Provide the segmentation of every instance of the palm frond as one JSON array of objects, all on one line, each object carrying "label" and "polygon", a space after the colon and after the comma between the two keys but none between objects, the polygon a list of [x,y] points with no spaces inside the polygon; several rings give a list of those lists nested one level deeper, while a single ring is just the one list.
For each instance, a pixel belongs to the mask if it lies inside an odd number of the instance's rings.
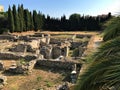
[{"label": "palm frond", "polygon": [[120,36],[120,17],[118,17],[112,20],[112,21],[105,30],[103,40],[105,41],[110,40],[118,36]]}]

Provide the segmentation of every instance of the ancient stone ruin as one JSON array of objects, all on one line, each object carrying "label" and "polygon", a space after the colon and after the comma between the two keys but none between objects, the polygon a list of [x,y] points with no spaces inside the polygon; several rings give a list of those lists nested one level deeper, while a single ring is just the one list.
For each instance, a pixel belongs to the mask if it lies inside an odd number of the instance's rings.
[{"label": "ancient stone ruin", "polygon": [[[1,61],[8,60],[15,60],[16,63],[9,66],[9,68],[4,67],[4,63],[0,62],[0,70],[3,71],[5,70],[6,71],[9,73],[14,74],[25,74],[26,72],[31,73],[33,68],[40,67],[51,68],[67,70],[71,72],[71,74],[74,70],[78,76],[82,64],[78,61],[73,59],[73,57],[81,57],[83,53],[86,49],[87,44],[91,35],[71,35],[71,37],[67,38],[54,38],[54,35],[40,33],[36,33],[33,35],[28,35],[24,36],[20,35],[16,35],[8,34],[0,35],[0,59]],[[73,55],[73,52],[77,47],[78,51],[77,56],[70,56],[70,52],[72,52]],[[3,80],[0,76],[0,80],[2,80],[2,83],[7,81],[5,80],[7,79]],[[22,61],[21,60],[23,60],[25,61],[21,63],[17,63]],[[73,66],[76,65],[75,69],[73,69]],[[82,41],[82,39],[85,39],[85,41]],[[71,78],[73,81],[74,82],[73,78]]]},{"label": "ancient stone ruin", "polygon": [[3,86],[7,84],[7,77],[5,76],[0,75],[0,90],[4,87]]}]

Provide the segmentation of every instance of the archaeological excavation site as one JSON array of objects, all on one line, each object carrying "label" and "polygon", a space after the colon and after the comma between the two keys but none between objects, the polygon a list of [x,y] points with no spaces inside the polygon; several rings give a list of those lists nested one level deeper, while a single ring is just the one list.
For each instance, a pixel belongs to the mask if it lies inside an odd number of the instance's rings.
[{"label": "archaeological excavation site", "polygon": [[0,88],[4,90],[62,90],[64,89],[61,88],[66,88],[66,89],[63,90],[68,90],[67,88],[69,88],[75,85],[77,81],[82,65],[84,62],[85,56],[91,51],[88,48],[90,42],[94,35],[89,33],[83,34],[76,33],[76,34],[69,33],[67,34],[62,33],[58,34],[48,34],[40,32],[35,32],[37,33],[24,35],[20,34],[16,34],[6,33],[0,35],[0,73],[1,71],[0,78]]}]

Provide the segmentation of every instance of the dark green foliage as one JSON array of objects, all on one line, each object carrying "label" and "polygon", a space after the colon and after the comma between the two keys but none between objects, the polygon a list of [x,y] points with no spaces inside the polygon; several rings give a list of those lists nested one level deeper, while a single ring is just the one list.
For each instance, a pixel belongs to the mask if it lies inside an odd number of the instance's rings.
[{"label": "dark green foliage", "polygon": [[24,14],[23,5],[20,6],[19,4],[18,9],[18,13],[20,26],[20,31],[23,32],[21,31],[25,30],[25,26],[24,23],[25,25],[24,20]]},{"label": "dark green foliage", "polygon": [[0,28],[0,34],[3,34],[3,32],[8,32],[10,31],[6,28]]},{"label": "dark green foliage", "polygon": [[16,9],[16,7],[17,6],[13,5],[13,14],[14,20],[15,32],[20,32],[20,18],[18,17],[18,13]]},{"label": "dark green foliage", "polygon": [[0,17],[0,33],[1,35],[4,31],[4,30],[8,29],[8,21],[6,17],[2,14]]},{"label": "dark green foliage", "polygon": [[31,23],[31,16],[28,10],[29,9],[25,9],[24,11],[24,15],[25,25],[26,26],[25,31],[30,30],[31,26],[30,27]]},{"label": "dark green foliage", "polygon": [[[104,90],[106,89],[102,89],[100,88],[105,88],[114,86],[115,87],[119,85],[120,81],[120,67],[119,69],[120,64],[120,48],[119,48],[120,46],[120,37],[117,38],[112,40],[105,43],[104,44],[94,56],[95,57],[96,55],[96,58],[93,58],[94,60],[86,70],[84,74],[80,77],[80,80],[79,85],[78,85],[76,90]],[[109,48],[110,46],[111,48],[111,49]],[[119,50],[117,50],[115,49],[119,49]],[[115,89],[118,90],[120,89]],[[104,51],[104,55],[103,53]]]},{"label": "dark green foliage", "polygon": [[[96,53],[93,54],[95,55],[92,55],[90,59],[92,59],[92,63],[91,61],[89,65],[87,63],[87,67],[82,75],[80,75],[80,79],[77,81],[79,81],[77,87],[76,86],[75,90],[120,90],[120,34],[118,34],[118,29],[114,29],[117,28],[119,23],[119,19],[118,18],[120,17],[118,17],[116,18],[112,21],[113,22],[109,24],[105,32],[105,33],[104,37],[106,42],[103,43]],[[111,26],[112,23],[112,28]],[[112,88],[114,89],[109,89]]]},{"label": "dark green foliage", "polygon": [[70,30],[78,30],[79,28],[80,18],[80,14],[73,14],[69,17],[70,25]]},{"label": "dark green foliage", "polygon": [[11,33],[14,32],[15,28],[14,23],[13,14],[9,5],[8,12],[8,28],[9,28]]},{"label": "dark green foliage", "polygon": [[[23,5],[18,5],[18,9],[16,11],[16,7],[14,4],[11,11],[11,9],[9,6],[8,12],[3,13],[5,12],[0,13],[0,17],[3,17],[5,21],[4,22],[6,26],[4,27],[5,26],[0,27],[1,28],[7,28],[11,31],[9,32],[19,32],[31,30],[38,31],[38,30],[42,30],[59,31],[86,31],[86,30],[90,31],[97,30],[101,30],[101,24],[110,18],[111,18],[111,13],[108,13],[108,15],[93,17],[91,16],[83,16],[85,15],[81,16],[80,14],[74,14],[70,15],[69,19],[66,19],[66,17],[64,14],[61,18],[61,19],[52,17],[51,18],[48,14],[46,18],[45,15],[40,12],[38,14],[34,9],[33,12],[31,12],[27,9],[24,9]],[[0,21],[0,23],[2,22],[4,21]],[[14,26],[13,24],[14,22]]]},{"label": "dark green foliage", "polygon": [[101,30],[101,23],[102,23],[109,19],[110,18],[111,18],[110,12],[108,15],[93,17],[91,16],[80,16],[80,14],[74,14],[70,15],[69,19],[66,19],[65,15],[61,17],[61,20],[57,18],[51,18],[48,14],[46,20],[45,18],[44,29],[45,29],[53,31],[83,31],[87,30],[90,31],[97,30]]},{"label": "dark green foliage", "polygon": [[33,16],[31,12],[30,11],[30,30],[34,30]]},{"label": "dark green foliage", "polygon": [[38,26],[39,30],[42,29],[43,23],[42,17],[43,19],[43,17],[41,13],[39,11],[38,16]]},{"label": "dark green foliage", "polygon": [[36,10],[34,10],[33,13],[33,17],[34,29],[36,31],[38,31],[39,27],[39,21],[37,20],[39,20]]},{"label": "dark green foliage", "polygon": [[120,36],[120,17],[119,17],[112,19],[112,22],[108,24],[108,26],[105,31],[103,40],[105,41],[110,40],[118,36]]}]

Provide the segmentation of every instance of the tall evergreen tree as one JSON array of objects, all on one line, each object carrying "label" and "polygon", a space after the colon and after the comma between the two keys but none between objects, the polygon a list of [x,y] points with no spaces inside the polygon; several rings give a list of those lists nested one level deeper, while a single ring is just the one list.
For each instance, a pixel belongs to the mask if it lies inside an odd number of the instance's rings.
[{"label": "tall evergreen tree", "polygon": [[43,25],[43,19],[41,18],[43,18],[41,13],[39,11],[38,16],[38,25],[39,29],[41,29]]},{"label": "tall evergreen tree", "polygon": [[39,27],[38,22],[38,15],[36,11],[37,10],[33,10],[33,16],[34,28],[35,31],[38,31]]},{"label": "tall evergreen tree", "polygon": [[20,31],[20,24],[18,14],[16,8],[15,4],[14,6],[13,4],[13,13],[14,19],[15,31],[18,32]]},{"label": "tall evergreen tree", "polygon": [[26,26],[26,31],[30,30],[31,21],[30,18],[30,14],[27,8],[26,10],[25,8],[24,13],[24,18]]},{"label": "tall evergreen tree", "polygon": [[18,14],[20,25],[20,31],[23,31],[24,23],[23,24],[24,19],[23,10],[22,11],[22,6],[19,5],[18,8]]},{"label": "tall evergreen tree", "polygon": [[14,32],[15,26],[14,28],[14,23],[13,14],[10,6],[9,5],[8,12],[8,26],[9,24],[8,28],[9,28],[11,33]]},{"label": "tall evergreen tree", "polygon": [[26,26],[25,26],[24,13],[24,8],[22,3],[21,8],[21,13],[22,11],[21,16],[21,17],[23,25],[23,31],[25,31]]},{"label": "tall evergreen tree", "polygon": [[33,30],[34,28],[33,17],[32,13],[30,11],[30,30]]}]

